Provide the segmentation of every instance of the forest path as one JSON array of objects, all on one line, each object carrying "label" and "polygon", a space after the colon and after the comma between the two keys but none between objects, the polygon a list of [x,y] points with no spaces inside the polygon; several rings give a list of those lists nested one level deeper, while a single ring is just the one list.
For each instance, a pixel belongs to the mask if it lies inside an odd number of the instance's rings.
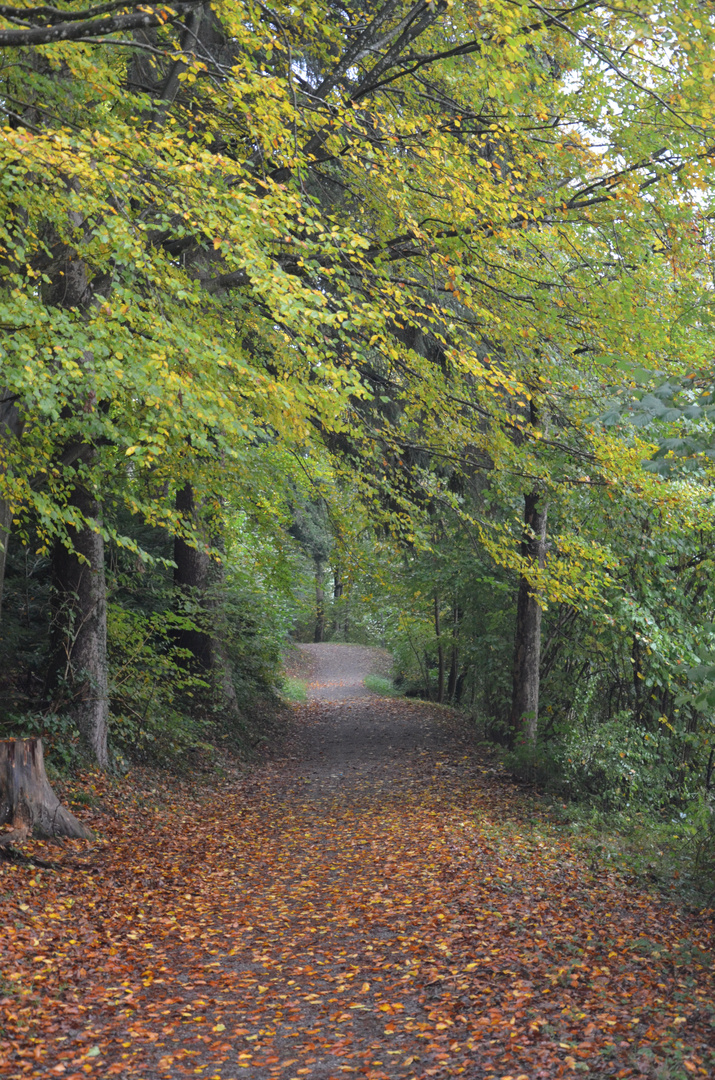
[{"label": "forest path", "polygon": [[406,768],[418,758],[445,749],[448,758],[463,756],[466,751],[465,734],[435,720],[436,709],[421,704],[377,696],[366,689],[364,679],[371,674],[385,675],[390,669],[390,656],[380,649],[354,645],[325,643],[299,645],[299,649],[306,660],[310,674],[307,691],[309,707],[301,716],[300,735],[292,744],[293,756],[299,761],[301,782],[310,784],[313,797],[336,796],[341,792],[353,798],[376,797],[375,786],[405,783],[407,779]]},{"label": "forest path", "polygon": [[261,767],[222,783],[190,788],[104,785],[92,780],[93,809],[82,814],[105,839],[86,854],[77,841],[74,868],[59,872],[4,864],[0,884],[13,959],[0,990],[0,1075],[4,1077],[205,1077],[211,1080],[340,1080],[354,1075],[379,1080],[465,1077],[469,1080],[648,1077],[658,1080],[715,1075],[712,1053],[712,983],[706,957],[712,942],[712,923],[632,887],[607,870],[590,871],[575,850],[490,760],[479,753],[464,722],[443,708],[368,693],[361,683],[367,671],[385,661],[377,651],[344,645],[304,647],[312,671],[308,703],[294,708],[288,741]]}]

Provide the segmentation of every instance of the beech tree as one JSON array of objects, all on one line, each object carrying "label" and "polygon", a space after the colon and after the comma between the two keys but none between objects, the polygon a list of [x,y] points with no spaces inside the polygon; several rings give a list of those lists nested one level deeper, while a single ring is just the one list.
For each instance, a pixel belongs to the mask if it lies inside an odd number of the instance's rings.
[{"label": "beech tree", "polygon": [[[19,525],[32,516],[50,544],[61,543],[85,566],[77,538],[87,532],[129,545],[98,505],[121,499],[131,511],[199,542],[175,509],[176,494],[190,487],[194,505],[219,499],[227,482],[249,494],[251,448],[268,437],[307,455],[318,437],[360,466],[358,482],[377,522],[409,539],[421,514],[448,505],[498,564],[517,571],[524,585],[516,653],[538,658],[539,609],[549,602],[585,603],[603,591],[604,548],[565,523],[544,558],[542,523],[490,519],[480,502],[460,499],[460,478],[480,471],[514,505],[534,490],[551,507],[577,484],[606,483],[635,490],[634,459],[648,454],[644,444],[628,449],[594,424],[594,404],[640,368],[680,372],[707,349],[706,340],[682,316],[703,288],[708,264],[698,225],[709,213],[713,96],[709,79],[712,22],[687,0],[645,0],[630,9],[583,3],[492,0],[482,5],[387,0],[375,8],[317,0],[269,6],[224,0],[213,4],[0,9],[4,172],[0,317],[6,330],[2,379],[22,436],[4,440],[0,492]],[[533,663],[515,665],[514,721],[534,737],[537,696]],[[80,267],[87,286],[79,299],[60,288]],[[103,738],[96,727],[85,739],[101,762]],[[550,418],[547,433],[531,424],[532,407]],[[101,673],[83,669],[78,682],[101,687]],[[101,638],[102,624],[74,616]],[[681,508],[699,495],[680,491]]]}]

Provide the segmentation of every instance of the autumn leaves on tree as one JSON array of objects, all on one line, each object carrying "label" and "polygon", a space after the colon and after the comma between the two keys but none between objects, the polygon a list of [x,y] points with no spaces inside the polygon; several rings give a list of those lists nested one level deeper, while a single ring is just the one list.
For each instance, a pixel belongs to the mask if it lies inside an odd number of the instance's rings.
[{"label": "autumn leaves on tree", "polygon": [[[105,765],[111,692],[106,649],[104,545],[142,554],[137,527],[145,523],[175,535],[183,563],[221,559],[223,525],[233,506],[250,515],[263,513],[259,476],[271,477],[276,502],[291,500],[296,475],[330,469],[376,530],[408,554],[427,551],[435,535],[468,533],[480,556],[514,577],[518,596],[511,726],[531,743],[538,733],[541,612],[551,604],[607,615],[612,553],[595,523],[609,503],[638,501],[675,520],[703,524],[703,488],[667,486],[640,467],[654,446],[600,425],[614,386],[683,373],[707,363],[710,339],[696,313],[707,309],[710,274],[709,191],[713,138],[712,25],[690,0],[630,5],[428,2],[257,4],[223,0],[215,4],[67,6],[66,10],[4,6],[1,13],[3,148],[0,307],[3,332],[0,420],[0,535],[3,545],[29,542],[54,555],[54,653],[47,693],[73,714],[91,757]],[[224,662],[203,631],[183,631],[183,645],[230,703]],[[211,610],[204,573],[176,584],[197,594],[198,612]]]}]

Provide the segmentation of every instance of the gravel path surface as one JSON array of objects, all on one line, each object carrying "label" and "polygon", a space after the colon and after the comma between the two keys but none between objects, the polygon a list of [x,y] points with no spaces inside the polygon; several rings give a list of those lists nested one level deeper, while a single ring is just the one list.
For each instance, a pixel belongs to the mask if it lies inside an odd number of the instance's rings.
[{"label": "gravel path surface", "polygon": [[308,688],[308,701],[344,701],[351,698],[371,696],[364,684],[365,677],[371,674],[386,675],[390,667],[390,656],[385,651],[370,647],[336,643],[302,644],[298,646],[301,653],[310,660],[312,671]]},{"label": "gravel path surface", "polygon": [[[307,689],[308,705],[299,714],[301,718],[300,733],[292,747],[293,773],[299,773],[300,785],[310,785],[314,798],[334,797],[340,792],[369,800],[375,798],[375,788],[398,788],[409,779],[422,758],[441,752],[448,757],[464,754],[464,735],[445,722],[448,714],[430,704],[378,696],[365,688],[364,679],[369,674],[387,675],[390,667],[390,655],[379,649],[353,645],[327,643],[299,645],[299,649],[311,662],[311,673]],[[454,768],[445,759],[442,768]],[[435,719],[437,712],[442,712],[441,723]]]}]

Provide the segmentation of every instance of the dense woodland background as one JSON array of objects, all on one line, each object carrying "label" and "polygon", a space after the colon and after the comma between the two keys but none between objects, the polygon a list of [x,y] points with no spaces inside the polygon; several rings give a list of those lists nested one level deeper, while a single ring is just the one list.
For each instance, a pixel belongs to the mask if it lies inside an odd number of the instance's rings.
[{"label": "dense woodland background", "polygon": [[0,113],[3,117],[0,231],[0,737],[42,734],[52,766],[70,770],[87,761],[121,773],[137,759],[174,764],[190,748],[255,747],[284,691],[281,656],[291,639],[384,644],[395,656],[395,691],[466,709],[482,737],[502,747],[509,767],[578,808],[581,823],[607,819],[671,856],[696,887],[711,888],[715,871],[713,477],[713,211],[715,24],[709,5],[686,0],[417,2],[345,3],[322,1],[82,5],[74,0],[57,7],[0,7]]}]

